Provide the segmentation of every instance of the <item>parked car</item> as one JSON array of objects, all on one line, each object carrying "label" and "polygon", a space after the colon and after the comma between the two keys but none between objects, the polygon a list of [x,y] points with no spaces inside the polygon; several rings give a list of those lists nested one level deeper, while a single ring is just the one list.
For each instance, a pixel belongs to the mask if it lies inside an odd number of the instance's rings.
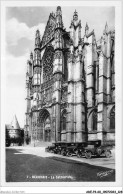
[{"label": "parked car", "polygon": [[69,143],[65,142],[59,142],[56,149],[57,149],[57,153],[62,155],[65,156],[66,154],[66,150]]},{"label": "parked car", "polygon": [[111,152],[112,146],[106,145],[101,145],[101,140],[92,140],[94,141],[89,141],[87,142],[87,146],[85,148],[85,156],[88,160],[89,159],[94,155],[99,157],[100,156],[103,154],[104,155],[108,158],[111,157]]},{"label": "parked car", "polygon": [[66,156],[70,157],[71,156],[76,155],[77,151],[76,147],[77,149],[76,143],[71,143],[71,144],[67,146],[66,151]]},{"label": "parked car", "polygon": [[69,153],[68,152],[70,147],[76,146],[75,145],[75,143],[73,142],[67,142],[61,145],[61,154],[64,156],[69,156]]},{"label": "parked car", "polygon": [[57,154],[61,154],[61,143],[63,142],[56,142],[55,145],[54,153]]},{"label": "parked car", "polygon": [[48,146],[45,150],[47,152],[51,152],[56,154],[60,154],[64,156],[66,156],[67,152],[67,148],[70,146],[74,145],[76,143],[73,143],[69,142],[71,143],[67,142],[55,142],[57,143],[52,143],[52,146]]},{"label": "parked car", "polygon": [[87,146],[87,142],[81,142],[83,143],[78,143],[77,150],[77,157],[80,158],[85,155],[85,147]]},{"label": "parked car", "polygon": [[81,156],[84,155],[84,147],[87,145],[86,142],[74,142],[76,143],[72,143],[69,147],[68,145],[66,152],[66,155],[70,157],[71,156],[77,155],[75,156],[79,157],[83,157]]},{"label": "parked car", "polygon": [[54,142],[56,143],[52,143],[52,145],[47,147],[45,150],[47,152],[49,152],[57,154],[61,154],[61,151],[63,144],[67,143],[65,142]]}]

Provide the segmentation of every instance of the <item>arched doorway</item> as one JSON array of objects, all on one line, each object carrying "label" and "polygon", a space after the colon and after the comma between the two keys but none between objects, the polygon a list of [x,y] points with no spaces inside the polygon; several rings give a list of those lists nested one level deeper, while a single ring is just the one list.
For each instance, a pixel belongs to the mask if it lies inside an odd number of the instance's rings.
[{"label": "arched doorway", "polygon": [[51,120],[49,112],[45,109],[43,109],[40,113],[39,115],[41,124],[41,128],[43,136],[43,141],[48,142],[52,141],[51,140]]}]

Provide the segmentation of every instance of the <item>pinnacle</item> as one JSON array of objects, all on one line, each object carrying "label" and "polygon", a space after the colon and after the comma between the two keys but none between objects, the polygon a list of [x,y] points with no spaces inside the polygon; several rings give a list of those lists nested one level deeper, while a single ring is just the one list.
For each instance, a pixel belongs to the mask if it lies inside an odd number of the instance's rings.
[{"label": "pinnacle", "polygon": [[57,9],[57,11],[61,11],[61,6],[58,6]]},{"label": "pinnacle", "polygon": [[30,59],[34,58],[33,57],[33,54],[31,50],[30,55]]},{"label": "pinnacle", "polygon": [[103,34],[104,34],[108,32],[108,25],[106,20],[105,28]]},{"label": "pinnacle", "polygon": [[74,15],[78,16],[78,14],[76,10],[76,8],[74,14]]},{"label": "pinnacle", "polygon": [[40,37],[40,32],[38,28],[36,31],[36,37]]},{"label": "pinnacle", "polygon": [[87,21],[86,23],[85,30],[89,30],[89,27]]},{"label": "pinnacle", "polygon": [[78,19],[78,14],[76,10],[75,11],[73,15],[73,20],[77,21]]}]

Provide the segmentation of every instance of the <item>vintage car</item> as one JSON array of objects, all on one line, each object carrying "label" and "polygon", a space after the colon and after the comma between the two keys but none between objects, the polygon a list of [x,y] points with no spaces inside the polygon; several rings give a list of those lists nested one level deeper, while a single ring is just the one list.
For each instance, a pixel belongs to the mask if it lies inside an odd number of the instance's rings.
[{"label": "vintage car", "polygon": [[60,145],[59,149],[59,153],[64,156],[66,156],[66,152],[67,148],[70,143],[66,142],[61,142]]},{"label": "vintage car", "polygon": [[101,145],[101,140],[92,140],[94,141],[89,141],[87,142],[87,146],[85,148],[85,156],[88,160],[89,159],[93,156],[94,156],[94,155],[99,157],[100,156],[103,154],[104,155],[108,158],[111,157],[111,152],[112,146],[108,145]]},{"label": "vintage car", "polygon": [[66,152],[66,156],[70,156],[68,157],[76,155],[78,157],[82,157],[83,156],[85,152],[83,151],[85,150],[84,147],[88,145],[87,144],[86,142],[76,142],[72,144],[73,145],[68,146]]},{"label": "vintage car", "polygon": [[85,147],[87,146],[87,142],[81,142],[83,143],[78,143],[77,150],[77,157],[79,158],[85,155]]},{"label": "vintage car", "polygon": [[70,143],[66,143],[66,145],[62,146],[62,150],[61,153],[62,155],[70,157],[70,156],[77,155],[77,150],[78,144],[75,142],[68,142]]},{"label": "vintage car", "polygon": [[55,142],[57,143],[53,143],[52,146],[48,146],[45,150],[47,152],[55,153],[56,154],[60,154],[64,156],[66,156],[67,152],[67,148],[70,146],[74,145],[76,143],[73,143],[69,142],[71,143],[67,142]]},{"label": "vintage car", "polygon": [[52,145],[47,147],[45,150],[47,152],[58,154],[61,154],[63,148],[67,146],[65,145],[68,143],[64,142],[54,142],[56,143],[52,143]]},{"label": "vintage car", "polygon": [[[57,154],[61,154],[61,148],[62,142],[56,142],[55,145],[54,153]],[[63,143],[64,143],[64,142],[63,141]]]}]

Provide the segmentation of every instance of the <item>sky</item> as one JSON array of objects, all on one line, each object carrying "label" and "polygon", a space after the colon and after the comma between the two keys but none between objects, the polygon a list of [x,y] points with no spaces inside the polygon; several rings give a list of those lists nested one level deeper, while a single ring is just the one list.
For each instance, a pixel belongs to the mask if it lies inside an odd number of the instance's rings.
[{"label": "sky", "polygon": [[[46,7],[7,7],[6,10],[6,69],[6,89],[7,93],[6,98],[6,108],[7,106],[6,115],[6,124],[11,123],[13,116],[16,114],[19,123],[22,128],[24,127],[25,114],[26,110],[26,90],[25,86],[26,80],[26,63],[29,58],[30,52],[34,50],[35,32],[39,28],[42,37],[50,12],[56,12],[56,7]],[[62,11],[62,15],[64,26],[68,32],[75,8],[78,13],[78,17],[81,21],[82,27],[82,37],[84,34],[86,21],[88,24],[90,33],[94,29],[96,37],[96,40],[99,40],[103,33],[104,28],[107,21],[109,29],[110,30],[114,29],[115,23],[115,11],[114,7],[81,7],[83,6],[76,7],[67,7],[61,7]]]}]

